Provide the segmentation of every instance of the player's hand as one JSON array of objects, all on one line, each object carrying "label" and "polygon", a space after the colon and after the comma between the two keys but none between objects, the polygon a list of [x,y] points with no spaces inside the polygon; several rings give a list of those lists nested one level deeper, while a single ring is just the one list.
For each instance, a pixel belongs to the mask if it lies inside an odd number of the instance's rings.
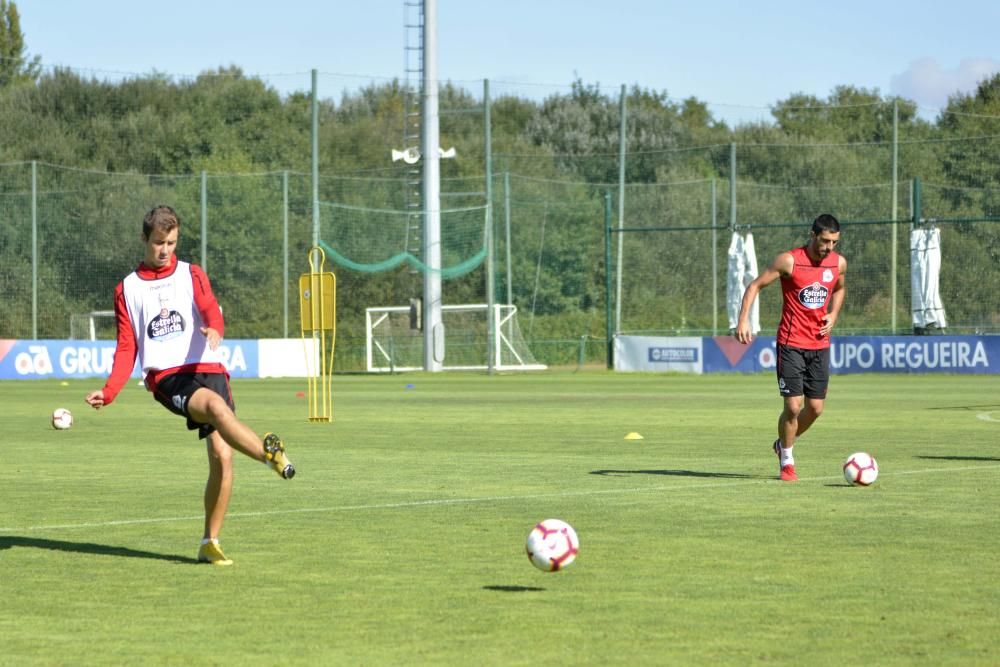
[{"label": "player's hand", "polygon": [[740,323],[735,330],[734,336],[738,342],[746,345],[750,343],[753,337],[748,323]]},{"label": "player's hand", "polygon": [[819,336],[824,337],[829,336],[833,328],[836,321],[836,317],[830,314],[827,314],[822,317],[822,324],[819,330]]},{"label": "player's hand", "polygon": [[222,337],[214,328],[206,327],[201,327],[200,330],[202,334],[206,336],[209,346],[211,350],[216,350],[221,342]]},{"label": "player's hand", "polygon": [[89,393],[85,398],[85,402],[95,409],[99,409],[105,405],[105,399],[103,390],[99,390]]}]

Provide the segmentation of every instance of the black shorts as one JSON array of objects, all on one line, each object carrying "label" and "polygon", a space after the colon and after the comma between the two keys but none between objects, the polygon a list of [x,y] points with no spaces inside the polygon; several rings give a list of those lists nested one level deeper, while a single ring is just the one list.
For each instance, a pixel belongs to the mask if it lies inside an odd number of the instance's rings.
[{"label": "black shorts", "polygon": [[830,348],[807,350],[779,345],[777,357],[777,374],[779,393],[783,396],[804,396],[814,399],[825,399],[829,381]]},{"label": "black shorts", "polygon": [[156,400],[169,410],[174,413],[187,418],[187,426],[189,430],[199,429],[199,439],[203,439],[216,430],[214,426],[197,422],[193,420],[187,409],[188,401],[196,390],[203,387],[211,390],[223,397],[231,409],[236,410],[230,389],[227,375],[223,373],[175,373],[162,378],[157,384],[154,395]]}]

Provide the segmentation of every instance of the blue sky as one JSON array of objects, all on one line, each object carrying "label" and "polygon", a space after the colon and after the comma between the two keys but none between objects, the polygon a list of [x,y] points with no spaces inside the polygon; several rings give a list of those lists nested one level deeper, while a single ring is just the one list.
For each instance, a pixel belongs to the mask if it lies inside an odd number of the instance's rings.
[{"label": "blue sky", "polygon": [[[597,0],[438,0],[439,78],[481,90],[481,79],[489,78],[494,94],[508,92],[535,97],[566,90],[578,78],[615,96],[623,83],[663,91],[676,101],[693,96],[709,104],[716,117],[732,122],[768,117],[767,107],[799,91],[825,98],[836,85],[847,84],[903,96],[916,102],[930,119],[952,93],[973,91],[977,81],[1000,70],[1000,3],[996,0],[951,0],[947,3],[840,0],[833,2],[794,1]],[[29,55],[40,55],[44,66],[69,66],[102,79],[156,71],[184,78],[221,66],[236,65],[284,90],[309,88],[309,70],[319,70],[321,94],[337,98],[336,88],[404,77],[404,0],[320,1],[190,0],[150,3],[132,0],[16,0]]]}]

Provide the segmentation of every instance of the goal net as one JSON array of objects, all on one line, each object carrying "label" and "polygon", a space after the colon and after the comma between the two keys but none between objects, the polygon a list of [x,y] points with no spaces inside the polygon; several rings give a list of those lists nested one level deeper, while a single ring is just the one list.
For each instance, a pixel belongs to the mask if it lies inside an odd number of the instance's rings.
[{"label": "goal net", "polygon": [[[491,355],[494,368],[498,370],[543,370],[547,366],[537,362],[524,340],[517,321],[517,307],[512,305],[494,305],[492,346],[488,334],[488,305],[484,304],[442,305],[443,341],[435,341],[443,350],[442,366],[444,370],[482,370],[488,368]],[[424,369],[424,333],[411,327],[410,306],[376,307],[366,309],[366,346],[367,368],[369,372],[417,371]]]}]

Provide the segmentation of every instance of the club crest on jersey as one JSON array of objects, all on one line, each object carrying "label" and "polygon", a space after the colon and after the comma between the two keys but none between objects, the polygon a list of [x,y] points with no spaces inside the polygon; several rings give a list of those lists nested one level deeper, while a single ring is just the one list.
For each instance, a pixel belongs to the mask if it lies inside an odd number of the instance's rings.
[{"label": "club crest on jersey", "polygon": [[165,341],[174,338],[183,334],[186,327],[185,319],[178,311],[162,309],[157,316],[150,321],[147,327],[147,334],[148,338],[154,341]]},{"label": "club crest on jersey", "polygon": [[833,272],[829,269],[824,269],[822,276],[822,283],[829,283],[833,281]]},{"label": "club crest on jersey", "polygon": [[819,282],[815,282],[810,285],[806,286],[799,291],[798,296],[799,301],[806,309],[818,309],[825,306],[830,290]]}]

